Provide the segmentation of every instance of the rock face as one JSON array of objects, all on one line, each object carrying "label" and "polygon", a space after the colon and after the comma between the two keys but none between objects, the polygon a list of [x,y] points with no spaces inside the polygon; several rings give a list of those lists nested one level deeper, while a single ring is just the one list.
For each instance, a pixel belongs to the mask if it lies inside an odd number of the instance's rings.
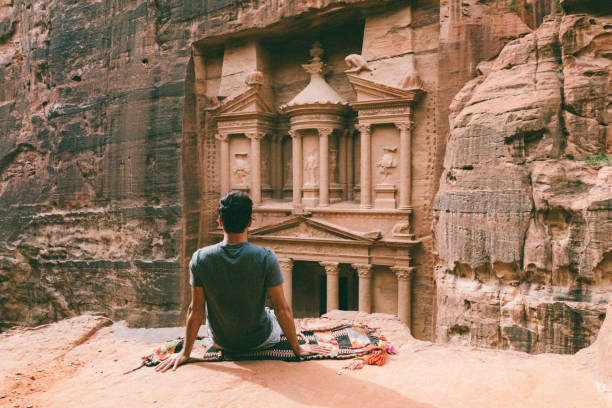
[{"label": "rock face", "polygon": [[[201,183],[205,174],[215,172],[215,161],[202,158],[198,149],[200,111],[195,109],[202,83],[193,84],[191,73],[203,68],[192,55],[192,45],[203,38],[250,35],[259,28],[274,26],[276,37],[298,24],[317,29],[316,15],[332,15],[345,22],[369,10],[380,10],[399,1],[375,0],[301,1],[293,0],[242,1],[230,0],[170,0],[125,2],[0,0],[0,226],[0,328],[17,324],[37,324],[74,315],[89,310],[104,312],[114,319],[126,319],[130,324],[154,326],[178,324],[186,301],[187,282],[184,262],[200,244],[201,203],[213,204],[218,198],[218,188]],[[214,66],[203,70],[214,88]],[[428,293],[432,292],[432,279],[423,278]],[[213,45],[205,51],[218,53]]]},{"label": "rock face", "polygon": [[483,62],[478,66],[479,76],[465,85],[451,103],[451,126],[440,187],[434,203],[435,217],[434,225],[439,258],[436,270],[438,312],[437,335],[440,341],[534,352],[572,353],[592,343],[603,320],[612,281],[612,167],[605,155],[612,153],[612,135],[610,103],[612,91],[611,36],[610,18],[581,15],[549,16],[536,31],[509,43],[495,60]]},{"label": "rock face", "polygon": [[[261,0],[136,0],[132,2],[0,0],[0,329],[17,324],[33,325],[96,310],[134,325],[163,326],[180,324],[188,298],[186,263],[195,249],[207,242],[206,232],[214,229],[220,188],[219,148],[209,111],[255,84],[270,86],[269,72],[274,72],[276,106],[288,101],[307,85],[297,62],[306,62],[300,50],[326,32],[330,38],[330,83],[351,103],[355,93],[345,74],[344,57],[361,51],[375,81],[394,87],[424,86],[425,95],[414,111],[411,218],[394,228],[401,237],[416,236],[413,260],[404,253],[382,255],[387,260],[401,259],[415,266],[410,288],[412,333],[417,338],[541,352],[572,352],[591,343],[603,318],[612,278],[610,167],[599,154],[612,154],[610,91],[610,18],[573,15],[544,18],[548,13],[586,11],[598,1],[517,0],[513,2],[439,0]],[[389,271],[372,285],[388,286],[395,276]],[[268,73],[256,61],[266,59],[265,50],[273,50]],[[251,41],[252,59],[243,58],[238,51]],[[393,76],[410,65],[412,72],[400,82]],[[234,72],[223,68],[226,59],[236,62]],[[380,304],[397,304],[390,294]]]}]

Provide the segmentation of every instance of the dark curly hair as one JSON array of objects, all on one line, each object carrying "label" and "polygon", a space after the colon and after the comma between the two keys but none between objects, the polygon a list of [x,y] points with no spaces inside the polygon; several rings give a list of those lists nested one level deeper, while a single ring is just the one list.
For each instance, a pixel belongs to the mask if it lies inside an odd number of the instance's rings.
[{"label": "dark curly hair", "polygon": [[242,233],[247,227],[251,219],[252,213],[252,200],[247,194],[241,191],[231,191],[219,201],[219,215],[223,223],[224,230],[229,233]]}]

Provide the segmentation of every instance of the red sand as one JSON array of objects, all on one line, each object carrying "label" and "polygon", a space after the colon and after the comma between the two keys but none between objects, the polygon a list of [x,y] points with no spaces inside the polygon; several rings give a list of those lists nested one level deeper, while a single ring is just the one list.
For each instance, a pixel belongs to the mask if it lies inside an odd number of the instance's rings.
[{"label": "red sand", "polygon": [[310,319],[304,325],[329,324],[342,319],[355,319],[380,328],[399,349],[400,354],[390,357],[384,367],[368,366],[361,370],[337,374],[346,361],[331,360],[294,363],[271,361],[209,363],[195,363],[180,367],[176,372],[158,373],[148,367],[127,375],[121,373],[139,364],[139,356],[148,354],[159,340],[178,332],[159,329],[133,330],[119,324],[108,326],[111,322],[100,316],[83,316],[34,329],[16,328],[0,335],[0,407],[265,407],[407,407],[612,407],[612,393],[599,381],[593,368],[597,353],[587,350],[575,356],[547,355],[532,356],[524,353],[465,348],[415,341],[397,319],[383,315],[364,316],[349,312],[331,314],[332,319]]}]

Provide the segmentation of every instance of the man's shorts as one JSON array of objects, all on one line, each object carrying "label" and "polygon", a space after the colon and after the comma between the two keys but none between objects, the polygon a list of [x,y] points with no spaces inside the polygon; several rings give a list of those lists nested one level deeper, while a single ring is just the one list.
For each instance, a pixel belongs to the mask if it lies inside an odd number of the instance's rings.
[{"label": "man's shorts", "polygon": [[269,348],[273,346],[280,341],[280,338],[283,333],[282,329],[275,315],[274,311],[267,307],[266,306],[265,310],[272,323],[272,330],[270,335],[266,341],[256,347],[253,348],[253,350],[260,350]]},{"label": "man's shorts", "polygon": [[[272,323],[272,330],[268,338],[264,342],[257,346],[252,348],[251,350],[260,350],[269,348],[273,346],[280,341],[280,338],[283,333],[282,329],[275,315],[274,311],[267,307],[265,307],[265,311]],[[211,329],[208,320],[207,322],[208,336],[214,340],[214,336]],[[224,349],[218,345],[215,346],[220,349]]]}]

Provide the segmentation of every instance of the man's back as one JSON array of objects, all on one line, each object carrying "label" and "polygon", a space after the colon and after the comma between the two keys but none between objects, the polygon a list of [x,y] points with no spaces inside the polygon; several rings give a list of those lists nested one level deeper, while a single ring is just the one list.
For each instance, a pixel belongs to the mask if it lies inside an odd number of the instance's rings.
[{"label": "man's back", "polygon": [[190,263],[191,286],[203,286],[206,298],[208,324],[216,343],[228,350],[242,350],[256,347],[265,341],[272,331],[272,324],[264,309],[266,289],[283,283],[276,257],[272,251],[246,242],[235,244],[220,243],[203,248],[195,252]]}]

